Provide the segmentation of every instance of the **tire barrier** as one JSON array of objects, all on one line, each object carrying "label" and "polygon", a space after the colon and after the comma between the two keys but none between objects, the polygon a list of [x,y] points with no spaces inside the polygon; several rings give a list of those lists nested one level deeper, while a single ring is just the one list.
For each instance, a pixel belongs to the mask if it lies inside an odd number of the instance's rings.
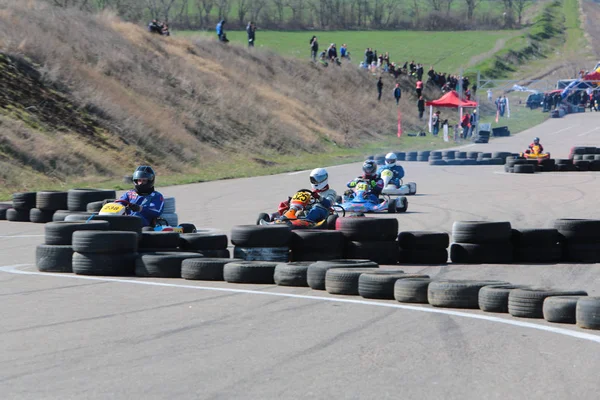
[{"label": "tire barrier", "polygon": [[399,270],[382,270],[382,271],[362,273],[359,277],[358,284],[358,294],[364,298],[382,299],[393,300],[394,298],[394,291],[395,285],[398,280],[417,278],[429,278],[429,275],[415,274],[406,274]]},{"label": "tire barrier", "polygon": [[341,260],[318,261],[310,265],[307,271],[307,282],[310,288],[314,290],[326,290],[326,275],[328,270],[339,268],[379,268],[378,264],[369,260],[345,259],[339,259]]},{"label": "tire barrier", "polygon": [[71,245],[45,245],[44,244],[36,246],[36,266],[38,270],[42,272],[65,273],[73,272],[72,267],[73,250]]},{"label": "tire barrier", "polygon": [[190,252],[156,252],[152,253],[140,253],[135,260],[135,275],[141,277],[172,278],[182,278],[182,264],[184,260],[196,258],[204,258],[202,254]]},{"label": "tire barrier", "polygon": [[310,261],[296,261],[298,262],[283,263],[277,264],[274,273],[274,283],[280,286],[287,286],[308,287],[307,276],[308,268],[314,262]]},{"label": "tire barrier", "polygon": [[511,241],[513,245],[513,254],[515,262],[533,263],[552,263],[561,261],[562,254],[561,235],[557,229],[520,229],[522,230],[511,229]]},{"label": "tire barrier", "polygon": [[554,296],[587,296],[586,291],[562,290],[542,288],[520,288],[518,289],[511,290],[508,300],[508,310],[510,315],[512,316],[524,318],[543,318],[543,305],[546,298]]},{"label": "tire barrier", "polygon": [[0,220],[6,220],[6,213],[9,208],[12,208],[12,204],[4,203],[0,203]]},{"label": "tire barrier", "polygon": [[436,307],[462,308],[471,309],[479,309],[479,292],[482,287],[489,285],[508,284],[508,282],[497,281],[461,280],[441,280],[439,281],[433,281],[428,285],[427,297],[429,304]]},{"label": "tire barrier", "polygon": [[[378,268],[368,268],[361,267],[357,268],[333,268],[326,271],[325,282],[325,289],[329,294],[348,295],[359,295],[359,288],[358,290],[360,276],[364,273],[385,273],[385,271]],[[391,273],[401,273],[404,271],[398,270],[385,270]]]},{"label": "tire barrier", "polygon": [[185,258],[181,264],[181,277],[187,280],[224,281],[223,271],[226,264],[232,262],[239,262],[244,260],[239,259],[211,258],[199,257],[201,258]]},{"label": "tire barrier", "polygon": [[495,263],[511,263],[513,260],[513,247],[511,241],[511,226],[509,222],[458,221],[453,223],[452,232],[453,243],[450,246],[450,257],[452,262],[470,264]]},{"label": "tire barrier", "polygon": [[294,230],[291,234],[290,245],[292,261],[313,261],[339,259],[343,258],[346,240],[342,232],[335,230]]},{"label": "tire barrier", "polygon": [[551,172],[600,171],[600,148],[594,147],[588,147],[578,146],[571,149],[568,159],[544,159],[536,160],[526,159],[515,154],[511,157],[507,157],[504,168],[506,173],[525,173],[532,174],[538,172]]},{"label": "tire barrier", "polygon": [[578,300],[584,296],[553,296],[545,299],[544,301],[542,310],[544,319],[549,322],[576,324],[576,308]]},{"label": "tire barrier", "polygon": [[525,287],[527,286],[519,285],[502,284],[498,285],[488,285],[480,289],[478,301],[479,301],[479,307],[482,311],[500,313],[508,313],[508,299],[511,290]]},{"label": "tire barrier", "polygon": [[578,300],[576,307],[576,322],[577,326],[587,329],[591,329],[600,330],[600,297],[583,297]]},{"label": "tire barrier", "polygon": [[594,263],[600,262],[600,220],[568,219],[558,219],[553,221],[553,226],[560,233],[563,245],[563,249],[562,260],[569,262]]},{"label": "tire barrier", "polygon": [[255,261],[239,261],[225,264],[223,272],[224,280],[231,283],[242,283],[265,284],[274,284],[274,274],[277,263],[273,262]]},{"label": "tire barrier", "polygon": [[114,190],[92,189],[69,189],[67,196],[67,209],[70,211],[86,211],[88,203],[100,201],[107,199],[116,199],[116,193]]},{"label": "tire barrier", "polygon": [[446,264],[448,259],[448,254],[447,249],[449,245],[449,234],[442,232],[408,231],[398,233],[398,244],[399,248],[398,261],[401,264]]}]

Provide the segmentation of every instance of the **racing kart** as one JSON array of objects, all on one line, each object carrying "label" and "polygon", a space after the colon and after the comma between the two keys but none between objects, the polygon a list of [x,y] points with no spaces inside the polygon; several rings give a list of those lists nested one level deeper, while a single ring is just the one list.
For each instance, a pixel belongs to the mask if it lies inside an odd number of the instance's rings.
[{"label": "racing kart", "polygon": [[527,159],[540,160],[549,159],[550,157],[550,153],[545,153],[540,151],[540,147],[539,145],[535,145],[532,149],[529,149],[522,153],[520,153],[520,157],[526,158]]},{"label": "racing kart", "polygon": [[[171,227],[165,219],[159,217],[154,221],[150,227],[153,231],[175,232],[182,233],[192,233],[196,232],[196,227],[192,224],[186,223],[182,223],[175,227]],[[130,207],[129,209],[130,202],[126,200],[122,200],[118,199],[103,205],[98,214],[99,216],[108,215],[116,216],[121,215],[130,215]]]},{"label": "racing kart", "polygon": [[403,184],[402,180],[400,180],[400,187],[390,183],[394,176],[394,172],[389,169],[384,169],[381,173],[381,177],[384,182],[384,188],[381,194],[394,196],[397,195],[415,195],[417,191],[417,187],[415,182],[408,182],[407,184]]},{"label": "racing kart", "polygon": [[329,210],[329,214],[327,218],[316,223],[305,218],[311,207],[315,204],[316,200],[311,190],[307,189],[299,189],[289,201],[289,209],[281,215],[277,212],[272,214],[260,213],[255,224],[260,225],[286,224],[292,229],[327,229],[334,230],[338,215],[344,216],[345,212],[343,208],[338,205],[333,205]]},{"label": "racing kart", "polygon": [[390,213],[403,213],[407,211],[408,205],[408,199],[404,196],[393,198],[390,195],[384,194],[379,198],[377,202],[373,201],[368,193],[368,184],[362,181],[357,183],[354,189],[347,191],[341,199],[341,204],[338,204],[347,212],[356,213],[360,214],[365,213],[381,213],[385,212]]}]

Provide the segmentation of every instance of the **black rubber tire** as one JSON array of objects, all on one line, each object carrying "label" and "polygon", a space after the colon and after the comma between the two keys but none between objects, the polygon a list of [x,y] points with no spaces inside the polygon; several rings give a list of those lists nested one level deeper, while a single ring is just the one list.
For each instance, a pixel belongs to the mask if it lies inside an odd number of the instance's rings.
[{"label": "black rubber tire", "polygon": [[223,276],[224,274],[224,280],[230,283],[243,283],[266,284],[274,284],[274,273],[277,263],[273,262],[253,261],[228,262],[224,267]]},{"label": "black rubber tire", "polygon": [[470,309],[479,309],[479,292],[482,287],[489,285],[505,284],[508,282],[497,281],[459,280],[444,280],[442,281],[432,281],[428,287],[428,303],[435,307],[463,308]]},{"label": "black rubber tire", "polygon": [[54,191],[43,191],[37,192],[36,199],[36,208],[43,210],[50,210],[54,211],[67,209],[67,198],[68,192]]},{"label": "black rubber tire", "polygon": [[6,210],[6,220],[13,222],[30,222],[29,218],[30,210],[31,209],[18,209],[10,208]]},{"label": "black rubber tire", "polygon": [[343,252],[345,241],[344,235],[340,231],[324,230],[294,230],[291,235],[290,246],[293,253],[314,252],[339,253],[341,257]]},{"label": "black rubber tire", "polygon": [[562,260],[567,262],[584,263],[600,263],[600,243],[572,243],[568,242],[563,248]]},{"label": "black rubber tire", "polygon": [[537,168],[533,165],[527,164],[515,164],[514,167],[514,173],[533,174],[535,173],[536,169]]},{"label": "black rubber tire", "polygon": [[428,250],[422,249],[399,249],[398,262],[401,264],[413,264],[434,265],[447,264],[448,260],[448,251],[444,248],[432,248]]},{"label": "black rubber tire", "polygon": [[241,259],[245,261],[260,261],[283,262],[289,262],[290,256],[289,247],[245,247],[235,246],[233,250],[233,257]]},{"label": "black rubber tire", "polygon": [[394,265],[398,263],[399,249],[396,241],[350,241],[346,243],[345,258],[352,259],[367,259],[375,262],[380,265]]},{"label": "black rubber tire", "polygon": [[52,222],[48,223],[44,226],[45,230],[45,245],[72,245],[72,236],[75,231],[88,230],[93,230],[104,231],[108,230],[109,226],[108,222],[104,221],[91,221],[87,223],[81,222]]},{"label": "black rubber tire", "polygon": [[516,317],[529,318],[543,318],[543,302],[547,297],[556,296],[587,296],[586,291],[548,289],[544,288],[522,288],[520,289],[515,289],[510,292],[508,303],[509,314]]},{"label": "black rubber tire", "polygon": [[556,164],[559,165],[573,165],[573,160],[571,159],[555,159]]},{"label": "black rubber tire", "polygon": [[545,159],[540,161],[541,170],[544,172],[551,172],[555,171],[556,167],[556,164],[554,159]]},{"label": "black rubber tire", "polygon": [[86,211],[88,203],[105,200],[106,199],[116,199],[116,192],[113,190],[89,189],[69,189],[67,196],[67,209],[71,211]]},{"label": "black rubber tire", "polygon": [[344,252],[342,251],[331,252],[323,251],[314,252],[312,251],[308,251],[299,253],[292,250],[290,254],[290,260],[294,262],[304,262],[304,261],[313,263],[317,261],[323,261],[334,260],[344,258]]},{"label": "black rubber tire", "polygon": [[470,159],[477,159],[481,153],[482,152],[467,152],[467,158]]},{"label": "black rubber tire", "polygon": [[34,208],[30,210],[29,217],[30,222],[35,223],[45,223],[52,222],[52,220],[54,212],[53,210],[43,210],[36,208]]},{"label": "black rubber tire", "polygon": [[141,218],[136,216],[118,215],[120,216],[106,215],[94,215],[92,220],[99,220],[108,221],[110,226],[109,230],[118,231],[124,231],[140,233],[142,232],[143,222]]},{"label": "black rubber tire", "polygon": [[577,171],[577,169],[574,165],[570,164],[557,164],[556,167],[556,171],[565,172],[572,172]]},{"label": "black rubber tire", "polygon": [[394,289],[396,281],[400,279],[419,278],[429,278],[429,275],[397,273],[374,273],[364,273],[360,275],[358,283],[358,291],[359,295],[365,298],[380,299],[385,299],[394,300]]},{"label": "black rubber tire", "polygon": [[197,229],[195,225],[191,223],[181,223],[177,226],[183,229],[183,233],[189,234],[190,233],[196,233],[197,231]]},{"label": "black rubber tire", "polygon": [[398,233],[398,244],[401,249],[422,249],[424,250],[433,248],[438,249],[446,249],[449,245],[450,242],[448,233],[442,232],[416,231],[406,231]]},{"label": "black rubber tire", "polygon": [[586,172],[584,171],[589,171],[590,162],[586,160],[578,160],[573,162],[576,168],[580,171]]},{"label": "black rubber tire", "polygon": [[72,266],[74,274],[85,275],[112,276],[130,276],[134,274],[135,265],[135,261],[137,257],[137,253],[121,253],[117,254],[101,253],[83,253],[73,252]]},{"label": "black rubber tire", "polygon": [[0,204],[0,220],[6,220],[6,213],[8,209],[12,207],[12,205],[6,204]]},{"label": "black rubber tire", "polygon": [[358,217],[339,217],[336,223],[336,230],[341,231],[348,241],[391,241],[395,240],[398,234],[398,220],[395,218],[380,218]]},{"label": "black rubber tire", "polygon": [[308,267],[314,262],[301,261],[299,262],[283,263],[277,264],[274,273],[274,280],[275,284],[282,286],[308,287],[307,276]]},{"label": "black rubber tire", "polygon": [[231,262],[238,262],[244,260],[237,259],[215,258],[189,258],[184,260],[181,265],[181,277],[187,280],[224,281],[223,273],[224,265]]},{"label": "black rubber tire", "polygon": [[549,228],[551,229],[519,229],[521,230],[513,229],[511,231],[511,240],[514,246],[521,247],[527,247],[532,246],[539,247],[550,246],[556,244],[560,241],[561,237],[557,229]]},{"label": "black rubber tire", "polygon": [[428,302],[427,294],[429,285],[432,281],[432,279],[424,278],[407,278],[405,279],[399,279],[395,282],[394,289],[394,299],[400,302],[407,303],[416,303],[427,304]]},{"label": "black rubber tire", "polygon": [[429,161],[429,165],[436,166],[443,166],[447,165],[447,161],[445,160],[439,160],[435,159],[437,160],[431,160]]},{"label": "black rubber tire", "polygon": [[465,159],[448,159],[447,161],[446,159],[446,164],[449,166],[460,166],[465,165]]},{"label": "black rubber tire", "polygon": [[73,212],[66,210],[58,210],[54,212],[52,221],[55,222],[63,222],[65,218]]},{"label": "black rubber tire", "polygon": [[202,254],[190,252],[156,252],[154,253],[142,253],[137,256],[135,263],[135,275],[141,277],[175,278],[182,278],[182,264],[184,260],[192,258],[204,258]]},{"label": "black rubber tire", "polygon": [[393,271],[370,268],[333,268],[335,269],[330,269],[326,272],[325,283],[325,288],[327,292],[331,294],[348,295],[359,295],[358,287],[360,275],[364,273],[374,273],[399,274],[404,272],[400,270]]},{"label": "black rubber tire", "polygon": [[91,221],[94,214],[93,213],[83,212],[75,212],[73,213],[69,213],[71,214],[65,216],[64,221],[67,222],[82,222]]},{"label": "black rubber tire", "polygon": [[318,261],[310,265],[307,271],[307,284],[314,290],[325,290],[325,281],[327,270],[334,268],[379,268],[378,264],[369,260],[360,260],[338,259],[340,260]]},{"label": "black rubber tire", "polygon": [[506,284],[504,285],[491,285],[485,286],[480,289],[478,297],[479,307],[482,311],[501,313],[508,313],[508,298],[511,290],[521,288],[527,287],[523,285],[514,285]]},{"label": "black rubber tire", "polygon": [[78,230],[73,233],[72,240],[73,251],[81,253],[108,253],[112,254],[131,253],[137,252],[138,246],[138,235],[133,232],[92,230]]},{"label": "black rubber tire", "polygon": [[501,242],[497,243],[478,244],[464,243],[451,243],[450,248],[450,258],[453,263],[474,264],[508,264],[513,262],[513,246],[508,242]]},{"label": "black rubber tire", "polygon": [[467,152],[460,151],[456,151],[455,154],[455,159],[467,159]]},{"label": "black rubber tire", "polygon": [[96,213],[100,212],[100,211],[105,203],[105,201],[108,202],[114,202],[115,199],[106,199],[106,200],[91,202],[86,205],[86,211],[89,212]]},{"label": "black rubber tire", "polygon": [[467,243],[482,244],[509,241],[511,238],[511,227],[510,222],[497,222],[475,221],[457,221],[453,223],[452,230],[452,238],[454,242],[463,243]]},{"label": "black rubber tire", "polygon": [[545,299],[543,303],[543,316],[545,320],[549,322],[575,324],[576,322],[576,308],[578,300],[584,296],[553,296]]},{"label": "black rubber tire", "polygon": [[179,247],[184,250],[197,250],[201,251],[208,250],[215,250],[226,249],[228,244],[228,239],[225,234],[221,234],[200,232],[188,233],[180,234]]},{"label": "black rubber tire", "polygon": [[231,241],[235,246],[246,247],[277,247],[288,246],[291,239],[291,229],[286,225],[268,225],[264,226],[250,225],[241,225],[233,227],[231,234]]},{"label": "black rubber tire", "polygon": [[13,193],[12,198],[12,208],[19,210],[29,210],[36,207],[36,192],[21,192],[17,193]]},{"label": "black rubber tire", "polygon": [[180,240],[180,234],[177,232],[168,232],[157,231],[151,232],[147,231],[145,232],[141,232],[139,246],[140,250],[147,248],[154,248],[158,249],[163,248],[175,248],[179,246]]},{"label": "black rubber tire", "polygon": [[580,243],[600,243],[600,220],[584,219],[557,219],[553,221],[553,227],[558,230],[561,235],[565,238],[567,242]]},{"label": "black rubber tire", "polygon": [[57,246],[53,245],[47,245],[41,244],[36,247],[36,266],[39,271],[46,272],[68,273],[72,272],[72,263],[73,251],[72,246],[64,245]]},{"label": "black rubber tire", "polygon": [[216,250],[206,250],[198,251],[206,257],[211,258],[223,258],[230,259],[231,257],[230,251],[227,249],[220,249]]},{"label": "black rubber tire", "polygon": [[452,150],[446,150],[442,151],[442,157],[448,159],[454,159],[456,154],[456,151]]},{"label": "black rubber tire", "polygon": [[583,297],[577,302],[576,311],[576,323],[578,327],[588,329],[600,330],[600,297]]},{"label": "black rubber tire", "polygon": [[555,243],[557,244],[542,246],[514,247],[514,262],[535,263],[557,263],[564,259],[563,246],[559,243]]}]

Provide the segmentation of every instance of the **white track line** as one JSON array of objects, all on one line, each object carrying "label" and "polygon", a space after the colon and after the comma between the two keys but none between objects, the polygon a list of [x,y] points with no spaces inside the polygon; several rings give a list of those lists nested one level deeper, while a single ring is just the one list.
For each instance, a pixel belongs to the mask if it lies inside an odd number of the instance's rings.
[{"label": "white track line", "polygon": [[10,266],[0,267],[0,271],[15,274],[36,275],[86,280],[153,286],[199,290],[238,293],[254,295],[272,296],[340,303],[353,304],[400,309],[474,319],[539,330],[589,341],[600,344],[600,336],[556,327],[541,325],[533,323],[490,316],[443,309],[413,306],[391,302],[387,303],[362,300],[302,295],[273,292],[268,292],[240,289],[213,287],[208,287],[180,284],[174,284],[139,280],[72,275],[58,274],[18,270],[19,267],[29,266],[33,264],[19,264]]},{"label": "white track line", "polygon": [[552,135],[557,134],[564,131],[574,128],[576,126],[569,126],[567,127],[554,132],[549,133],[549,135]]},{"label": "white track line", "polygon": [[598,128],[595,128],[580,134],[578,134],[579,137],[584,136],[599,129],[600,129],[600,127],[596,127]]}]

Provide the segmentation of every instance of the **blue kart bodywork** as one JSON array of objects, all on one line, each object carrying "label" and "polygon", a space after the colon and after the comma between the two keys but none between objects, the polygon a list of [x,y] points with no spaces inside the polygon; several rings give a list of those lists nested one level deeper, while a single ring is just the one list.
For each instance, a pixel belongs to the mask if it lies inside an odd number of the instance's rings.
[{"label": "blue kart bodywork", "polygon": [[388,196],[384,196],[383,198],[378,198],[377,202],[373,201],[373,196],[369,195],[365,190],[355,190],[352,194],[343,196],[339,205],[343,208],[345,212],[356,213],[390,213],[405,212],[408,206],[408,202],[405,196],[401,196],[393,199]]}]

